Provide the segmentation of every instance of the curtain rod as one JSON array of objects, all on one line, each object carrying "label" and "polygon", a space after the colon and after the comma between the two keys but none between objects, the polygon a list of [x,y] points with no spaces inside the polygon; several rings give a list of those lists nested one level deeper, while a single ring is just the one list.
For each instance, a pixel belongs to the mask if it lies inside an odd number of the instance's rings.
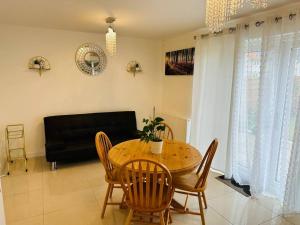
[{"label": "curtain rod", "polygon": [[[237,27],[231,27],[229,28],[221,30],[223,31],[211,33],[207,33],[199,35],[195,35],[194,37],[194,41],[195,40],[199,37],[203,39],[204,38],[213,37],[211,36],[216,36],[224,34],[229,34],[234,33],[237,29]],[[255,22],[255,26],[258,27],[266,22],[262,20],[263,21],[257,21]],[[298,14],[294,13],[290,13],[289,15],[289,19],[291,20],[295,19],[293,18]],[[281,17],[275,17],[274,20],[277,23],[284,18],[280,16]],[[244,28],[247,29],[249,28],[250,24],[244,24]]]},{"label": "curtain rod", "polygon": [[203,39],[204,38],[212,37],[213,36],[217,36],[225,34],[230,34],[235,32],[237,28],[235,27],[231,27],[229,28],[221,30],[223,31],[211,33],[207,33],[199,35],[195,35],[194,37],[194,41],[195,40],[199,37]]}]

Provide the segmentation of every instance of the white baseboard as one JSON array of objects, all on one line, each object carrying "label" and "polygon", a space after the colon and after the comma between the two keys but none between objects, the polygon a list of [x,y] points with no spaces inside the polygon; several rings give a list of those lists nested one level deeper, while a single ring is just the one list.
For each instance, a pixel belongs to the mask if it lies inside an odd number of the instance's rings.
[{"label": "white baseboard", "polygon": [[213,172],[217,173],[221,175],[224,175],[224,171],[223,173],[222,171],[211,168],[210,170]]}]

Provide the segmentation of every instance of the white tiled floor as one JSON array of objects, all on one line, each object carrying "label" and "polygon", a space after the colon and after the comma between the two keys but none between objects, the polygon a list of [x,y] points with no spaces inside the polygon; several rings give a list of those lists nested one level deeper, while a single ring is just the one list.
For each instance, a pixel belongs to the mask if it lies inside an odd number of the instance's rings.
[{"label": "white tiled floor", "polygon": [[[59,169],[55,171],[50,171],[50,165],[46,162],[44,158],[34,158],[29,160],[29,173],[24,173],[21,162],[14,163],[11,175],[2,179],[2,184],[7,225],[120,225],[124,224],[128,211],[115,206],[108,206],[106,213],[105,218],[101,221],[100,214],[107,185],[104,180],[104,170],[101,164],[97,161],[88,162],[64,165],[59,165]],[[285,219],[280,216],[281,210],[279,204],[274,200],[267,198],[255,199],[247,198],[218,181],[214,178],[215,174],[210,174],[208,188],[206,193],[209,207],[206,211],[206,225],[300,225],[300,216],[289,217]],[[200,216],[173,214],[173,225],[201,225]],[[189,209],[197,209],[198,204],[196,199],[191,199],[189,203]],[[119,200],[122,194],[121,190],[114,192],[113,199]],[[176,200],[183,200],[182,196],[175,195]]]}]

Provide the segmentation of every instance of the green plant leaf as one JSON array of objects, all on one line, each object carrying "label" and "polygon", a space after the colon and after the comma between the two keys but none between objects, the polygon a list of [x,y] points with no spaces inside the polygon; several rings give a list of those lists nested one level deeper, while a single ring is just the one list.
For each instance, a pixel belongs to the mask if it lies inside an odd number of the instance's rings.
[{"label": "green plant leaf", "polygon": [[164,131],[165,130],[165,126],[164,125],[161,125],[157,126],[156,130],[160,131]]},{"label": "green plant leaf", "polygon": [[160,138],[156,136],[157,131],[163,131],[165,130],[165,126],[162,124],[160,123],[165,120],[164,119],[160,117],[157,117],[152,120],[153,119],[148,119],[144,118],[143,121],[143,122],[145,125],[142,130],[143,131],[138,132],[140,136],[140,140],[146,142],[153,141],[157,142],[162,140]]},{"label": "green plant leaf", "polygon": [[164,121],[164,119],[160,117],[157,117],[153,120],[157,123],[160,123]]}]

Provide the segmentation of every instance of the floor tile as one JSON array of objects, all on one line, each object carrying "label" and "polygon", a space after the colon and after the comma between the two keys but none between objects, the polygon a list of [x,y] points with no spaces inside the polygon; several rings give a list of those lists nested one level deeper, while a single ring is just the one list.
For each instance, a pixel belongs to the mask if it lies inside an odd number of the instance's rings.
[{"label": "floor tile", "polygon": [[[129,211],[128,209],[119,209],[119,206],[108,206],[105,213],[105,216],[102,220],[99,216],[100,220],[98,223],[90,224],[88,225],[116,225],[120,224],[121,225],[125,224],[126,219],[128,215]],[[101,208],[102,210],[102,207]]]},{"label": "floor tile", "polygon": [[[128,214],[128,210],[119,209],[119,206],[107,206],[105,218],[101,220],[100,216],[107,188],[107,184],[104,179],[105,175],[105,171],[102,164],[97,160],[86,162],[63,164],[58,164],[58,170],[51,171],[50,164],[46,162],[45,158],[41,157],[28,160],[29,173],[24,173],[21,162],[16,162],[14,169],[17,170],[10,176],[2,178],[2,183],[4,195],[4,203],[7,220],[7,225],[119,225],[124,223]],[[268,225],[291,225],[295,224],[300,225],[299,221],[300,217],[295,216],[284,219],[278,216],[281,212],[280,206],[276,200],[268,198],[249,199],[245,197],[229,187],[214,178],[220,174],[210,173],[206,193],[209,207],[205,212],[206,224],[211,225],[257,225],[261,224]],[[200,224],[200,216],[177,214],[173,214],[173,225],[180,225],[184,224],[193,225]],[[199,210],[198,199],[190,196],[187,207],[191,210]],[[123,194],[122,189],[115,189],[111,201],[120,202]],[[185,201],[185,196],[180,194],[175,194],[175,199],[182,203]]]},{"label": "floor tile", "polygon": [[[176,225],[180,225],[184,224],[193,225],[199,225],[201,224],[201,220],[200,216],[196,215],[177,214],[175,213],[174,215],[172,214],[173,223],[171,224]],[[230,225],[231,223],[224,218],[211,208],[209,206],[208,209],[205,210],[205,219],[206,225]]]},{"label": "floor tile", "polygon": [[41,216],[31,217],[20,221],[9,223],[6,224],[8,225],[43,225],[44,223],[44,218],[42,214]]},{"label": "floor tile", "polygon": [[11,195],[4,196],[4,202],[6,218],[7,222],[15,222],[35,216],[43,215],[43,197],[42,190],[37,190],[26,193]]},{"label": "floor tile", "polygon": [[300,214],[295,214],[297,215],[292,215],[285,217],[286,220],[295,225],[300,225]]},{"label": "floor tile", "polygon": [[205,191],[207,199],[212,199],[218,197],[220,197],[224,195],[229,193],[233,193],[236,192],[236,191],[223,183],[219,181],[212,176],[209,176],[208,178],[208,182],[206,191]]},{"label": "floor tile", "polygon": [[269,210],[272,212],[273,216],[277,216],[282,215],[283,209],[282,210],[282,206],[279,201],[279,200],[274,199],[274,198],[262,196],[258,196],[253,200],[255,201],[260,205]]},{"label": "floor tile", "polygon": [[271,219],[274,217],[271,212],[258,204],[250,198],[247,198],[240,194],[241,193],[231,193],[215,199],[209,200],[208,205],[210,206],[230,222],[235,225],[256,225],[262,223]]},{"label": "floor tile", "polygon": [[278,216],[280,217],[277,217],[271,220],[261,224],[262,225],[294,225],[283,218],[284,217]]},{"label": "floor tile", "polygon": [[98,209],[94,207],[87,207],[83,208],[74,206],[76,207],[67,208],[50,213],[44,215],[44,225],[83,225],[98,224],[96,223],[100,218],[100,214]]},{"label": "floor tile", "polygon": [[31,191],[37,190],[42,188],[43,184],[43,173],[29,173],[31,174],[17,175],[13,175],[7,176],[2,178],[2,182],[3,194],[5,195],[18,194],[25,193]]},{"label": "floor tile", "polygon": [[98,204],[93,191],[92,189],[85,189],[87,190],[82,190],[74,192],[67,193],[61,194],[54,194],[44,193],[44,214],[59,210],[76,206],[84,208],[87,207],[93,208],[98,208]]},{"label": "floor tile", "polygon": [[72,169],[68,170],[61,170],[44,172],[43,181],[45,192],[50,194],[53,195],[58,195],[67,194],[71,192],[74,192],[82,190],[89,188],[89,185],[85,178],[84,174],[83,174],[79,171],[73,170],[75,169]]},{"label": "floor tile", "polygon": [[[102,210],[102,208],[105,197],[107,189],[107,184],[103,185],[105,186],[97,187],[93,189],[94,195],[98,203],[101,207]],[[116,202],[121,202],[123,194],[123,193],[122,189],[118,188],[114,188],[112,198],[109,198],[109,201]],[[108,207],[110,207],[109,205]]]}]

